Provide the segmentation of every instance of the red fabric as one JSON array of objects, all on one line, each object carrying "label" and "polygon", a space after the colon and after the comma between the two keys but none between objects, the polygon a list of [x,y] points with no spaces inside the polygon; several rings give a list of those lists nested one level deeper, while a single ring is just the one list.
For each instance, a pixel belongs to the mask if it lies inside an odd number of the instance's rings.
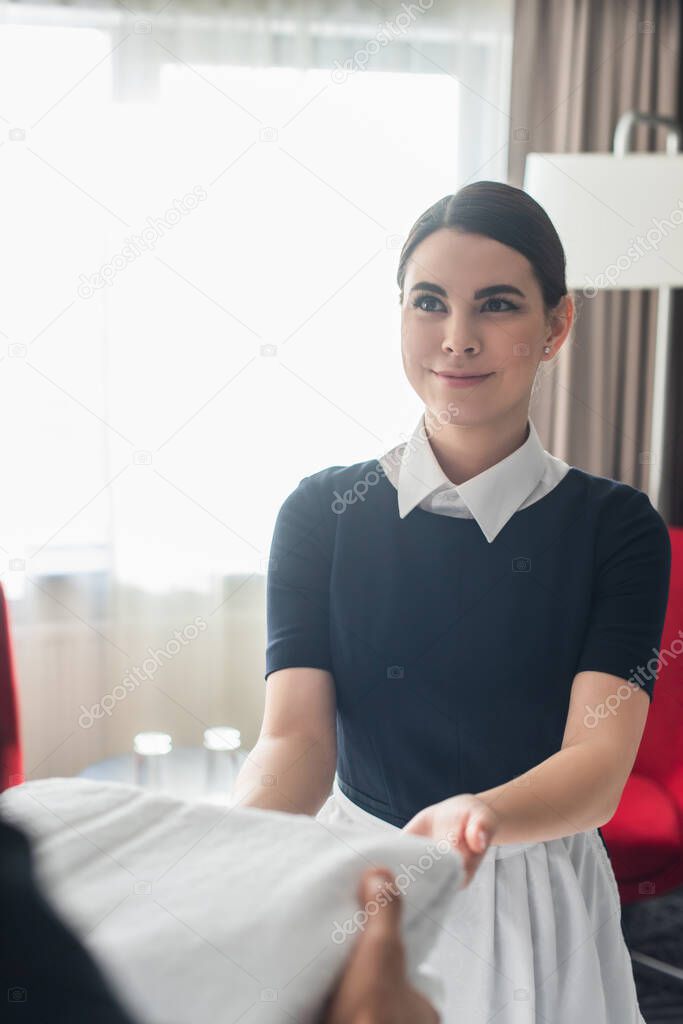
[{"label": "red fabric", "polygon": [[0,586],[0,791],[23,782],[23,766],[19,727],[17,691],[7,603],[1,584]]},{"label": "red fabric", "polygon": [[616,813],[601,830],[610,855],[623,904],[664,893],[683,884],[683,628],[683,527],[669,526],[672,558],[668,605],[660,648],[661,666],[659,670],[640,748]]},{"label": "red fabric", "polygon": [[619,808],[619,814],[610,822],[609,837],[609,851],[616,877],[625,881],[637,881],[650,878],[654,874],[674,863],[682,848],[682,837],[678,811],[674,802],[664,788],[654,781],[643,776],[632,773],[625,788]]}]

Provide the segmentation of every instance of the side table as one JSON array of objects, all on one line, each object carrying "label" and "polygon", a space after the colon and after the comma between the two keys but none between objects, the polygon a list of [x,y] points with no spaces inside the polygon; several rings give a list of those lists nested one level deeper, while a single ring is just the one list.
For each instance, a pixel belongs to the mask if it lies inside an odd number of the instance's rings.
[{"label": "side table", "polygon": [[[182,799],[201,800],[230,805],[229,795],[241,767],[249,752],[242,749],[232,752],[232,762],[226,764],[225,778],[220,780],[226,787],[219,792],[210,792],[208,788],[208,753],[203,747],[174,747],[169,753],[163,755],[163,783],[157,790]],[[78,773],[78,777],[101,781],[112,781],[135,784],[134,769],[134,756],[131,752],[94,763]]]}]

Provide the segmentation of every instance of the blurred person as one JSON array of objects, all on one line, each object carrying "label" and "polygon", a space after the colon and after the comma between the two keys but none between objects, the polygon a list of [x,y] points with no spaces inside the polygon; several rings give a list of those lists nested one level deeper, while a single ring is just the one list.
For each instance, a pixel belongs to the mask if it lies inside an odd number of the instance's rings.
[{"label": "blurred person", "polygon": [[[35,879],[32,850],[27,835],[0,816],[0,997],[3,1020],[34,1024],[143,1024],[131,1017],[95,961],[52,908]],[[379,1024],[389,1019],[400,1024],[437,1024],[439,1018],[433,1007],[407,982],[400,926],[401,894],[386,902],[368,921],[355,943],[341,979],[319,1024]],[[361,907],[377,895],[376,875],[385,885],[394,878],[386,869],[368,869],[362,876],[358,895]],[[385,1016],[390,1006],[392,1017]]]}]

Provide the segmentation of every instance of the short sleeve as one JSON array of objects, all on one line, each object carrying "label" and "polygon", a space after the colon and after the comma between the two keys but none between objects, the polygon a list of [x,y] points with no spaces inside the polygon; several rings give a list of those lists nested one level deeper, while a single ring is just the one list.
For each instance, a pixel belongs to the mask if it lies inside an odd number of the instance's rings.
[{"label": "short sleeve", "polygon": [[591,670],[605,672],[635,682],[646,691],[651,702],[659,661],[659,650],[667,607],[671,562],[671,544],[667,526],[644,492],[632,488],[626,499],[610,510],[600,527],[596,550],[596,563],[589,621],[576,672]]},{"label": "short sleeve", "polygon": [[281,505],[274,526],[267,572],[266,610],[267,614],[266,679],[271,672],[288,667],[311,667],[332,670],[329,637],[329,591],[331,564],[329,524],[324,521],[313,477],[305,477]]}]

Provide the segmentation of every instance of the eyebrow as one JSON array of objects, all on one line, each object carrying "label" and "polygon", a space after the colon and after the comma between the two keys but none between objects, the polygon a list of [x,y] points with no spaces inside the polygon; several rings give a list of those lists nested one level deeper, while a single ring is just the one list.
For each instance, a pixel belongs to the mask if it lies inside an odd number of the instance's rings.
[{"label": "eyebrow", "polygon": [[[525,299],[524,293],[515,286],[507,284],[497,284],[480,289],[474,293],[474,300],[501,293],[509,293],[518,295]],[[447,293],[445,289],[439,285],[428,282],[419,282],[411,287],[409,294],[416,290],[430,290],[447,298]]]}]

